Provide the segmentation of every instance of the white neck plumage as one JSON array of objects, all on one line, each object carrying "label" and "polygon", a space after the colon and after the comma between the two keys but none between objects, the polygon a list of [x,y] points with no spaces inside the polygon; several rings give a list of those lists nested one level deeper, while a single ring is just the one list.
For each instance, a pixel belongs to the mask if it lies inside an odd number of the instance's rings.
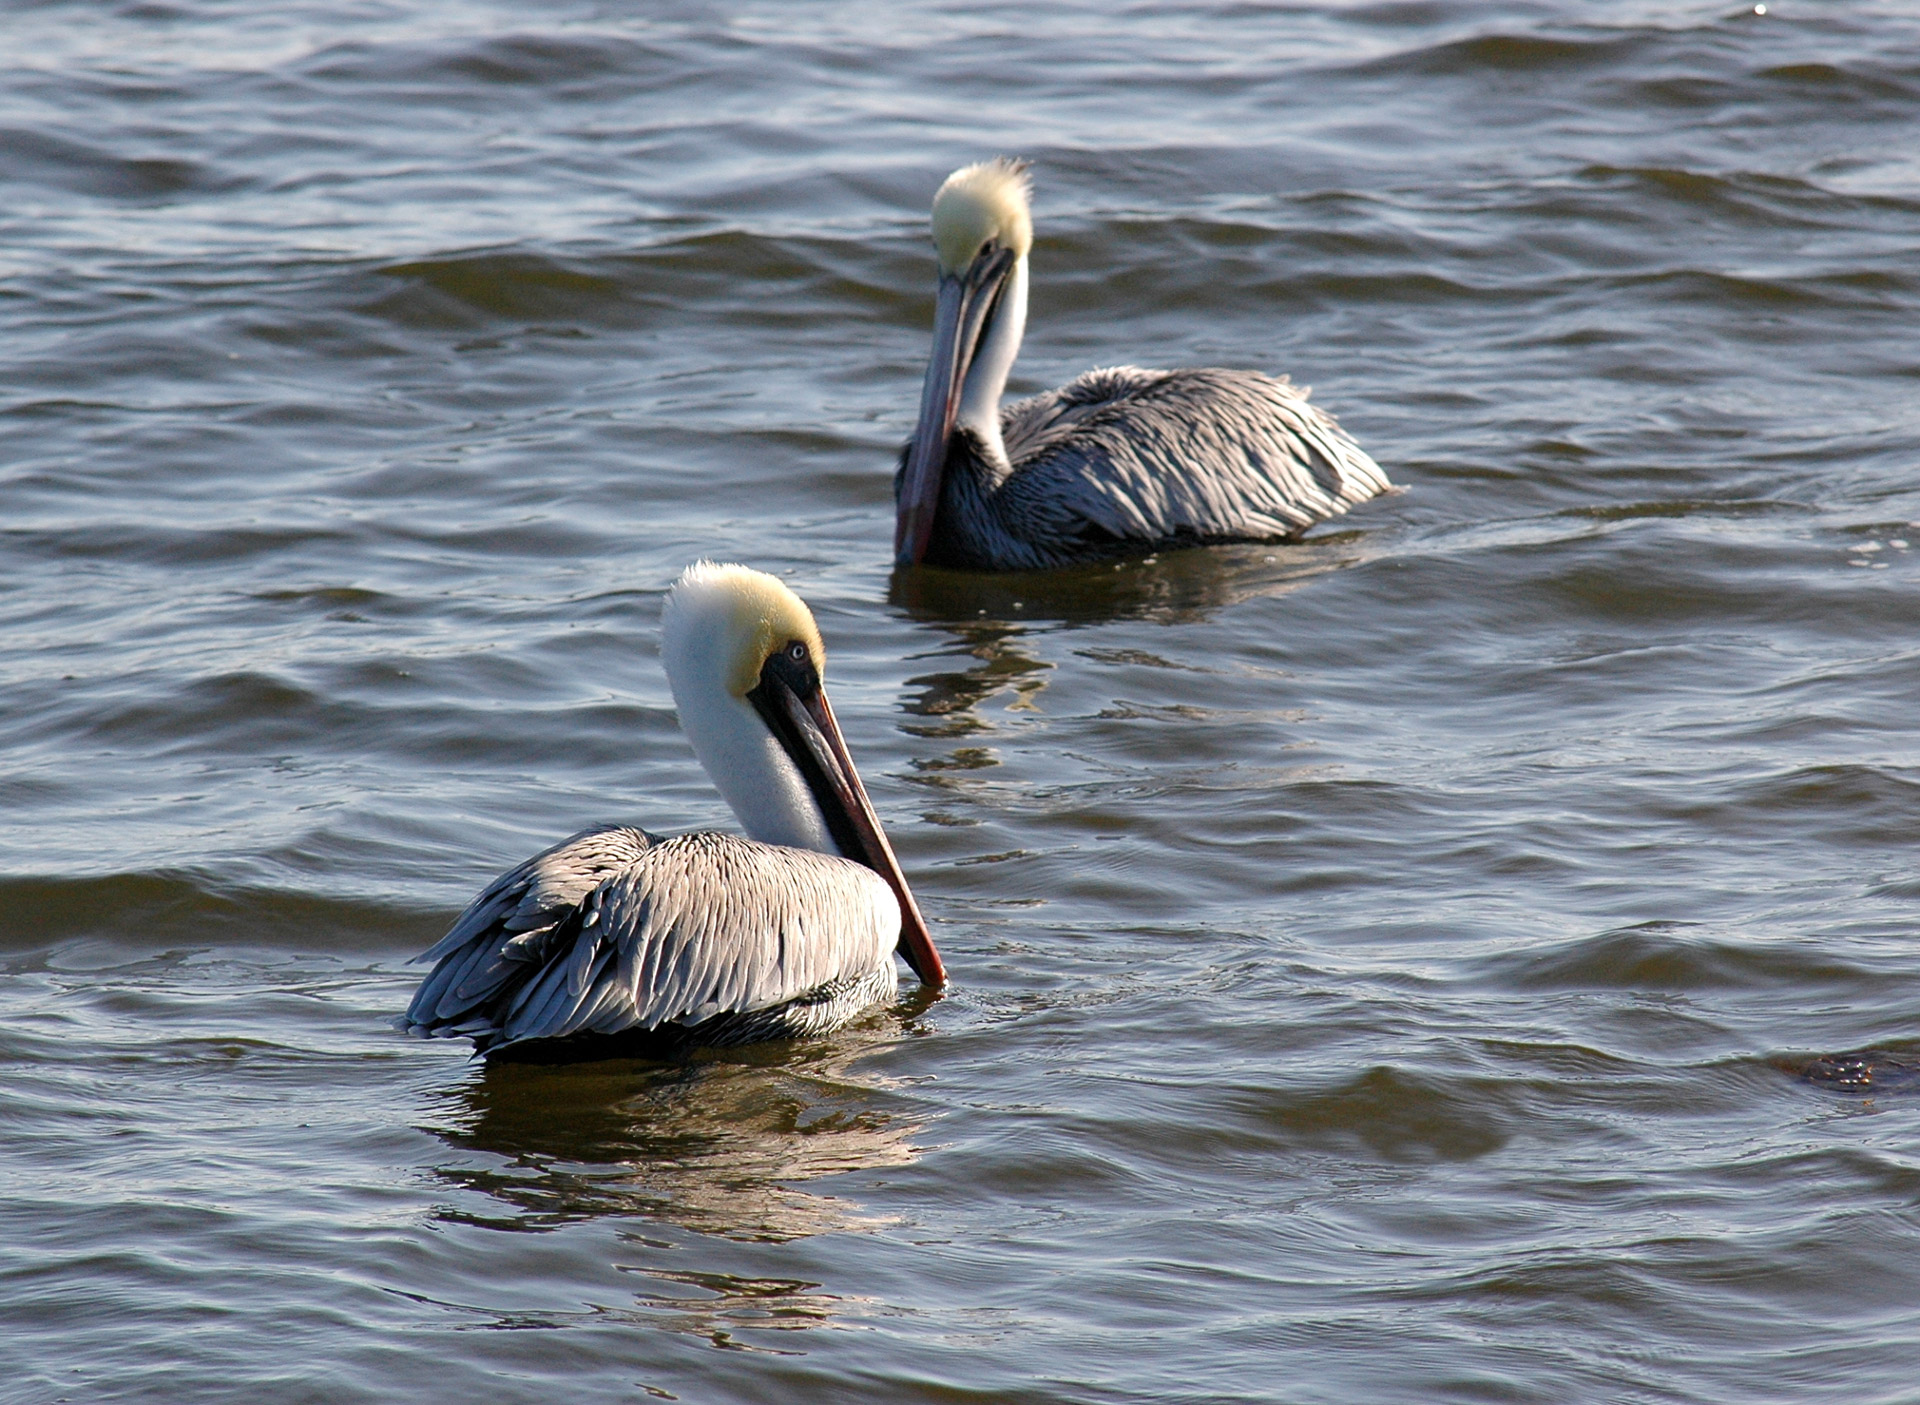
[{"label": "white neck plumage", "polygon": [[1002,435],[1000,407],[1009,375],[1022,343],[1028,305],[1028,259],[1022,254],[1008,274],[964,378],[955,425],[968,429],[982,442],[994,463],[1007,464],[1007,455]]},{"label": "white neck plumage", "polygon": [[831,838],[824,815],[798,769],[750,703],[728,695],[709,706],[681,710],[682,725],[702,765],[739,820],[748,836],[761,842],[836,854],[840,852]]},{"label": "white neck plumage", "polygon": [[749,837],[767,843],[838,854],[823,814],[801,774],[750,702],[730,691],[726,677],[727,657],[694,632],[684,636],[670,634],[664,642],[663,657],[682,728],[707,774],[734,812]]}]

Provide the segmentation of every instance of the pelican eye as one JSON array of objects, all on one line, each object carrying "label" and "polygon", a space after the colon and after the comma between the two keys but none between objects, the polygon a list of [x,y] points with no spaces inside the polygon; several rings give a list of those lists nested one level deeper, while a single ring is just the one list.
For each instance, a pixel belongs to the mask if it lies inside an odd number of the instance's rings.
[{"label": "pelican eye", "polygon": [[796,640],[789,643],[785,652],[790,659],[797,663],[806,663],[809,659],[809,650],[803,641]]}]

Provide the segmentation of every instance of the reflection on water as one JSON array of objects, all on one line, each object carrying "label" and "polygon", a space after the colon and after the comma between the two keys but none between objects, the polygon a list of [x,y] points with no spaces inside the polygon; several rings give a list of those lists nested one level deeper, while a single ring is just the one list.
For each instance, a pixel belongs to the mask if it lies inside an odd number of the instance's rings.
[{"label": "reflection on water", "polygon": [[961,632],[970,627],[1012,627],[1024,622],[1054,622],[1077,627],[1133,618],[1173,623],[1197,620],[1222,607],[1257,597],[1287,594],[1316,577],[1358,564],[1369,557],[1369,534],[1361,529],[1333,530],[1301,542],[1192,548],[1047,572],[972,573],[929,567],[896,567],[889,582],[889,603],[916,620]]},{"label": "reflection on water", "polygon": [[[923,720],[903,725],[915,736],[956,740],[991,730],[976,709],[1000,693],[1013,692],[1009,712],[1033,708],[1055,664],[1036,657],[1029,642],[1038,633],[1137,617],[1164,623],[1198,621],[1218,610],[1253,598],[1288,594],[1318,576],[1357,564],[1366,557],[1361,532],[1333,532],[1306,542],[1198,548],[1043,573],[967,573],[924,567],[896,568],[889,584],[889,602],[918,622],[951,635],[955,643],[941,652],[974,660],[968,667],[918,675],[908,681],[921,692],[905,701],[905,711]],[[974,769],[995,763],[979,748],[963,748],[922,769]]]},{"label": "reflection on water", "polygon": [[[1004,712],[1036,711],[1056,664],[1037,656],[1033,644],[1041,635],[1129,617],[1164,623],[1199,621],[1217,611],[1254,598],[1288,594],[1318,576],[1358,564],[1369,555],[1362,532],[1329,532],[1306,542],[1196,548],[1044,573],[965,573],[926,567],[896,568],[889,584],[889,602],[929,629],[952,637],[934,656],[968,660],[965,666],[911,676],[902,730],[916,737],[965,743],[913,762],[922,783],[940,790],[966,789],[966,774],[999,766],[998,756],[979,740],[997,729],[980,710],[997,695],[1010,694]],[[1102,662],[1185,669],[1145,650],[1089,647],[1072,652]],[[938,825],[971,823],[937,810],[922,817]]]},{"label": "reflection on water", "polygon": [[497,1215],[448,1208],[445,1218],[510,1230],[540,1230],[582,1219],[609,1216],[635,1217],[737,1239],[778,1242],[877,1223],[856,1204],[795,1183],[913,1163],[924,1121],[917,1103],[852,1067],[867,1052],[902,1036],[900,1011],[888,1011],[828,1039],[709,1051],[674,1064],[619,1060],[556,1066],[501,1064],[480,1067],[468,1084],[449,1093],[448,1125],[430,1129],[459,1151],[491,1153],[483,1162],[465,1159],[437,1168],[437,1175],[459,1188],[483,1192],[504,1207]]},{"label": "reflection on water", "polygon": [[868,1301],[822,1291],[819,1283],[798,1279],[755,1277],[723,1273],[677,1270],[652,1265],[622,1265],[623,1270],[652,1280],[654,1285],[636,1295],[651,1325],[705,1337],[717,1347],[791,1354],[776,1347],[741,1340],[737,1334],[744,1330],[796,1332],[827,1324],[851,1305]]},{"label": "reflection on water", "polygon": [[[958,639],[957,647],[944,651],[974,659],[973,665],[959,670],[930,673],[910,678],[909,685],[923,690],[904,704],[907,711],[927,721],[904,724],[904,730],[915,736],[956,739],[988,729],[974,711],[980,704],[1007,690],[1016,694],[1009,710],[1032,707],[1054,665],[1033,657],[1024,644],[1026,628],[994,622],[948,626]],[[970,769],[966,761],[952,759],[930,764],[948,768]],[[979,748],[963,748],[962,752],[978,752]]]}]

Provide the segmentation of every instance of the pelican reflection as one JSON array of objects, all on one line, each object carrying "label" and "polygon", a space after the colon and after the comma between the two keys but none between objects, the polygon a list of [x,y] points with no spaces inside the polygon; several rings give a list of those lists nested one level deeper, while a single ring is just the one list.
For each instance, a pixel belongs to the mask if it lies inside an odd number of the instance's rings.
[{"label": "pelican reflection", "polygon": [[[912,736],[958,740],[990,729],[976,709],[998,695],[1010,694],[1007,710],[1035,710],[1053,665],[1032,655],[1025,627],[994,621],[948,623],[943,629],[955,637],[935,657],[971,660],[961,667],[919,674],[908,680],[909,686],[919,690],[903,704],[913,719],[901,725]],[[980,748],[963,748],[953,756],[972,755],[975,760],[927,760],[916,764],[919,769],[974,769],[993,762],[980,759]]]},{"label": "pelican reflection", "polygon": [[899,1041],[900,1019],[887,1013],[803,1050],[790,1042],[708,1053],[671,1065],[619,1060],[570,1065],[491,1063],[475,1069],[471,1082],[449,1092],[445,1125],[429,1129],[461,1153],[490,1153],[479,1163],[467,1155],[438,1169],[441,1180],[489,1201],[477,1209],[467,1199],[443,1209],[443,1218],[507,1229],[541,1230],[589,1218],[624,1217],[738,1239],[782,1241],[885,1222],[855,1200],[812,1185],[830,1178],[905,1166],[917,1161],[925,1117],[922,1105],[878,1076],[849,1067],[873,1050]]},{"label": "pelican reflection", "polygon": [[[1314,538],[1279,554],[1261,547],[1226,547],[1056,570],[1040,574],[952,572],[928,568],[895,571],[890,586],[889,603],[947,640],[932,656],[963,661],[960,666],[912,676],[903,729],[916,736],[965,742],[945,757],[916,763],[924,781],[943,785],[933,773],[977,770],[997,764],[985,740],[995,729],[981,709],[1003,695],[1007,713],[1040,709],[1053,664],[1040,654],[1041,641],[1062,630],[1134,619],[1166,624],[1198,622],[1218,611],[1252,599],[1289,594],[1316,578],[1366,560],[1359,533]],[[1092,654],[1092,644],[1075,652]]]},{"label": "pelican reflection", "polygon": [[996,625],[1009,629],[1049,624],[1084,626],[1136,619],[1168,624],[1197,622],[1224,608],[1255,598],[1288,594],[1316,578],[1360,564],[1377,554],[1368,533],[1332,532],[1276,550],[1268,544],[1218,546],[1205,552],[1178,552],[1036,572],[988,573],[895,568],[889,584],[889,603],[918,621],[955,628]]}]

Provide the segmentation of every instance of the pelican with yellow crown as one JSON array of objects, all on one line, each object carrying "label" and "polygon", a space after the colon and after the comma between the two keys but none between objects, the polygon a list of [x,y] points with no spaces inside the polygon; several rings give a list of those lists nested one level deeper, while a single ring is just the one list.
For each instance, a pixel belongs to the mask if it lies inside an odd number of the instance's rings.
[{"label": "pelican with yellow crown", "polygon": [[946,982],[942,962],[850,757],[821,682],[825,649],[806,604],[777,579],[741,566],[701,562],[685,570],[668,595],[661,652],[682,726],[699,760],[750,836],[698,832],[667,839],[635,827],[601,825],[582,831],[500,876],[475,899],[442,940],[417,960],[436,962],[413,998],[403,1022],[419,1036],[470,1037],[487,1056],[567,1058],[825,1033],[897,993],[896,951],[930,988]]},{"label": "pelican with yellow crown", "polygon": [[1331,418],[1309,403],[1307,390],[1256,372],[1221,369],[1148,370],[1125,366],[1089,371],[1058,390],[1002,406],[1001,399],[1025,329],[1032,234],[1027,166],[998,158],[954,171],[935,194],[931,225],[940,269],[932,347],[915,432],[903,452],[896,481],[896,561],[993,570],[1048,568],[1179,545],[1287,539],[1390,488],[1386,475]]}]

